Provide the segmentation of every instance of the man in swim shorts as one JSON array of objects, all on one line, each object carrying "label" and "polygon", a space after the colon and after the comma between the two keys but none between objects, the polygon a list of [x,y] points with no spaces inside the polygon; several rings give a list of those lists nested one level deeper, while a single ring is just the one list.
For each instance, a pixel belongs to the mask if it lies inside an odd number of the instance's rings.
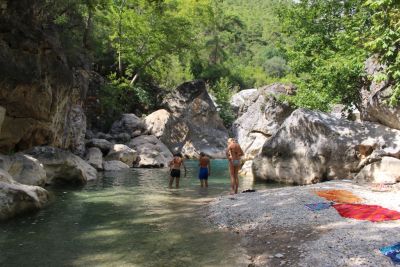
[{"label": "man in swim shorts", "polygon": [[199,177],[201,187],[208,187],[208,178],[210,174],[211,176],[210,159],[204,154],[206,153],[201,152],[200,155],[199,161],[199,165],[200,169],[199,170],[199,174],[198,179]]},{"label": "man in swim shorts", "polygon": [[244,154],[239,144],[233,138],[229,138],[228,141],[228,146],[226,151],[226,155],[229,162],[229,167],[231,183],[231,194],[237,194],[238,192],[239,181],[238,177],[238,173],[241,166],[241,158]]},{"label": "man in swim shorts", "polygon": [[186,167],[184,163],[182,155],[179,153],[177,153],[169,164],[170,169],[170,173],[169,188],[172,188],[172,185],[175,178],[176,186],[176,188],[179,188],[180,170],[182,165],[184,167],[184,171],[185,171],[184,175],[186,178]]}]

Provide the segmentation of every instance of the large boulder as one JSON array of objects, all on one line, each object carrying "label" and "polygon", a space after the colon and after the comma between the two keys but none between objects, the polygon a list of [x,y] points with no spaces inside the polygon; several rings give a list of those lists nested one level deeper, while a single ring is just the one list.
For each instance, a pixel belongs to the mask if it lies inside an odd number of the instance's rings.
[{"label": "large boulder", "polygon": [[225,157],[224,150],[226,146],[226,141],[228,137],[228,133],[207,90],[204,81],[196,81],[184,83],[164,98],[162,105],[165,109],[149,115],[145,120],[147,128],[155,135],[173,152],[181,152],[188,157],[198,157],[199,153],[202,151],[214,158],[221,158]]},{"label": "large boulder", "polygon": [[[378,122],[391,128],[400,129],[400,104],[393,107],[388,104],[388,100],[392,94],[393,88],[390,82],[386,80],[382,81],[375,81],[373,80],[362,88],[360,93],[361,97],[361,119],[367,121]],[[377,56],[372,56],[365,62],[365,69],[368,75],[372,77],[382,72],[385,68],[385,66],[379,63]]]},{"label": "large boulder", "polygon": [[64,147],[80,157],[84,156],[85,152],[85,145],[86,123],[86,117],[83,108],[79,105],[75,105],[71,107],[68,115],[69,135],[68,134],[70,141],[68,142],[68,146],[64,146]]},{"label": "large boulder", "polygon": [[357,175],[355,178],[356,181],[361,183],[365,182],[374,183],[388,183],[392,184],[393,183],[400,182],[400,160],[396,158],[390,157],[382,157],[381,161],[377,161],[365,166]]},{"label": "large boulder", "polygon": [[97,179],[97,173],[96,169],[79,157],[67,151],[52,147],[35,147],[25,152],[28,154],[39,160],[43,165],[46,171],[47,177],[49,183],[55,182],[59,182],[75,184],[84,184],[88,181]]},{"label": "large boulder", "polygon": [[86,127],[74,129],[75,125],[70,123],[74,120],[70,117],[75,115],[73,110],[84,98],[86,84],[84,74],[90,66],[84,62],[82,55],[82,62],[72,61],[69,53],[65,53],[55,26],[52,22],[51,14],[44,12],[46,3],[40,1],[30,2],[28,7],[26,1],[6,1],[8,7],[3,10],[0,19],[1,30],[0,41],[0,104],[6,111],[0,134],[0,152],[7,153],[14,151],[22,150],[39,145],[48,145],[71,149],[79,151],[74,145],[80,145],[73,133],[83,132]]},{"label": "large boulder", "polygon": [[22,184],[31,185],[37,185],[42,186],[46,184],[47,180],[46,172],[42,164],[36,159],[29,155],[21,153],[17,153],[11,156],[0,155],[0,168],[8,172],[13,178],[17,182]]},{"label": "large boulder", "polygon": [[117,160],[122,162],[126,164],[131,167],[136,160],[137,158],[137,152],[129,147],[125,145],[121,144],[115,144],[104,159],[104,160],[108,161],[113,160]]},{"label": "large boulder", "polygon": [[334,179],[346,179],[353,178],[359,167],[362,158],[359,154],[360,145],[369,146],[376,150],[384,148],[400,148],[400,131],[388,128],[378,124],[368,123],[361,123],[338,119],[333,116],[318,112],[302,109],[298,109],[288,117],[277,132],[265,143],[259,156],[254,159],[252,168],[255,178],[293,184],[307,184]]},{"label": "large boulder", "polygon": [[102,152],[99,148],[95,147],[90,147],[86,152],[86,156],[85,158],[88,163],[92,166],[98,170],[102,170],[103,168],[103,156]]},{"label": "large boulder", "polygon": [[230,105],[235,114],[239,117],[244,113],[246,112],[248,107],[255,102],[259,95],[259,93],[257,89],[245,89],[247,90],[242,90],[232,96],[230,100]]},{"label": "large boulder", "polygon": [[113,144],[105,139],[94,138],[86,142],[86,147],[90,148],[95,147],[100,149],[105,156],[109,151],[110,151],[113,146]]},{"label": "large boulder", "polygon": [[277,100],[277,97],[285,92],[287,92],[289,87],[283,84],[272,84],[272,85],[264,87],[257,91],[255,96],[254,92],[247,101],[245,112],[232,124],[232,132],[245,153],[245,159],[253,159],[260,151],[267,139],[275,133],[286,118],[290,115],[293,110],[288,104]]},{"label": "large boulder", "polygon": [[170,161],[172,160],[173,156],[167,147],[159,140],[155,136],[151,135],[144,136],[140,136],[133,139],[128,143],[128,146],[136,150],[138,154],[138,158],[134,164],[135,167],[167,167]]},{"label": "large boulder", "polygon": [[131,137],[135,137],[145,133],[146,129],[146,127],[143,121],[134,114],[122,114],[122,115],[121,119],[113,123],[110,132],[115,135],[116,134],[126,133],[130,135]]},{"label": "large boulder", "polygon": [[104,171],[119,171],[129,169],[130,167],[126,164],[120,161],[116,160],[112,160],[110,161],[104,161],[103,163],[103,167]]},{"label": "large boulder", "polygon": [[48,202],[49,196],[48,192],[44,189],[40,187],[36,186],[23,185],[14,181],[11,175],[4,170],[0,169],[0,220],[5,220],[13,217],[22,213],[41,208]]}]

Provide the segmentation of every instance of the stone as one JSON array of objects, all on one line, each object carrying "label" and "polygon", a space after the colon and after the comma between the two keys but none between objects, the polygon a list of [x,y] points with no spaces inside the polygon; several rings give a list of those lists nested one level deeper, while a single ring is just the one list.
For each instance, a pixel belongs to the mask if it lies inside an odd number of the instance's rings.
[{"label": "stone", "polygon": [[257,96],[253,93],[250,100],[247,100],[245,112],[232,124],[232,132],[245,153],[244,158],[246,160],[250,160],[257,156],[266,140],[275,133],[286,118],[294,111],[288,104],[278,101],[276,97],[288,90],[286,85],[282,84],[272,84],[272,85],[264,87],[257,92]]},{"label": "stone", "polygon": [[360,183],[382,183],[393,184],[400,181],[400,160],[396,158],[390,157],[382,157],[381,161],[377,161],[365,166],[360,172],[356,175],[355,180]]},{"label": "stone", "polygon": [[[361,100],[360,111],[361,115],[361,119],[365,121],[378,122],[391,128],[400,129],[400,104],[398,104],[393,107],[388,105],[387,101],[390,97],[393,91],[393,87],[387,80],[381,81],[376,81],[372,80],[360,90]],[[383,71],[386,67],[378,62],[378,56],[373,56],[365,61],[365,69],[368,76],[373,77]]]},{"label": "stone", "polygon": [[247,160],[242,166],[240,170],[239,169],[239,174],[243,176],[253,176],[252,171],[252,165],[253,161],[251,160]]},{"label": "stone", "polygon": [[98,170],[103,170],[103,156],[102,152],[99,148],[95,147],[90,147],[86,152],[86,161],[92,166]]},{"label": "stone", "polygon": [[85,146],[86,124],[86,117],[83,108],[79,105],[75,105],[71,107],[71,108],[68,114],[68,121],[67,123],[69,131],[68,133],[68,137],[71,141],[68,142],[68,146],[64,148],[68,150],[81,157],[85,155]]},{"label": "stone", "polygon": [[115,134],[126,133],[132,136],[133,138],[138,130],[141,133],[145,133],[146,129],[144,122],[134,114],[122,114],[122,115],[121,119],[113,123],[113,124],[110,131],[111,134]]},{"label": "stone", "polygon": [[358,154],[358,145],[370,145],[377,150],[385,148],[395,148],[400,146],[400,131],[377,124],[367,122],[363,123],[339,119],[324,113],[302,109],[298,109],[291,114],[272,137],[266,141],[260,153],[253,161],[252,170],[256,179],[267,180],[291,184],[307,184],[336,179],[353,179],[362,159]]},{"label": "stone", "polygon": [[120,161],[116,160],[112,160],[110,161],[104,161],[103,163],[103,167],[104,171],[119,171],[131,168],[126,164]]},{"label": "stone", "polygon": [[205,82],[198,80],[184,83],[175,90],[164,97],[162,104],[163,110],[159,110],[145,118],[146,127],[155,135],[159,137],[162,143],[166,145],[171,152],[182,152],[183,155],[190,158],[197,158],[201,151],[214,158],[225,158],[225,153],[226,143],[228,136],[228,132],[223,123],[211,98],[206,89]]},{"label": "stone", "polygon": [[274,257],[278,258],[282,258],[285,256],[283,254],[279,253],[278,253],[274,255]]},{"label": "stone", "polygon": [[1,135],[1,130],[4,120],[6,113],[6,109],[4,107],[0,106],[0,133]]},{"label": "stone", "polygon": [[42,208],[49,200],[49,195],[47,191],[39,186],[35,186],[25,185],[15,182],[9,173],[2,169],[0,169],[0,220],[6,220],[11,218],[17,215],[30,211]]},{"label": "stone", "polygon": [[137,151],[138,158],[134,164],[135,167],[167,167],[170,161],[172,160],[173,156],[169,150],[166,145],[165,145],[153,135],[146,135],[144,136],[140,136],[133,139],[128,143],[128,146]]},{"label": "stone", "polygon": [[10,156],[0,155],[0,168],[8,172],[13,178],[17,182],[22,184],[31,185],[37,185],[42,186],[46,184],[47,180],[46,172],[42,164],[36,159],[29,155],[21,153],[17,153]]},{"label": "stone", "polygon": [[230,100],[230,105],[235,114],[239,117],[244,113],[246,112],[248,107],[255,102],[256,99],[258,98],[259,94],[257,89],[246,89],[240,91],[232,96]]},{"label": "stone", "polygon": [[84,184],[88,181],[97,179],[97,173],[96,169],[79,157],[67,151],[52,147],[45,147],[36,147],[26,151],[25,152],[30,155],[39,160],[43,165],[46,172],[47,178],[49,183],[59,182],[73,184]]},{"label": "stone", "polygon": [[96,147],[100,149],[104,155],[108,153],[112,147],[113,145],[112,143],[104,139],[101,139],[96,138],[92,139],[87,142],[86,143],[86,147],[90,148],[92,147]]},{"label": "stone", "polygon": [[105,160],[107,161],[112,160],[117,160],[122,162],[126,164],[131,167],[136,160],[137,158],[137,152],[129,147],[125,145],[121,144],[115,144],[104,159]]},{"label": "stone", "polygon": [[[120,133],[118,134],[112,135],[112,140],[113,140],[118,143],[118,142],[123,143],[129,142],[131,138],[131,135],[127,133]],[[134,131],[133,136],[135,136],[135,132]],[[140,136],[140,133],[139,134]]]}]

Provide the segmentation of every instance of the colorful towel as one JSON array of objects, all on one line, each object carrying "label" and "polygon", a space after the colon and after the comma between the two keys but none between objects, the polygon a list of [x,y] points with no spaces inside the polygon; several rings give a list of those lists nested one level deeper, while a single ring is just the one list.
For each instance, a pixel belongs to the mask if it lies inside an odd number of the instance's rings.
[{"label": "colorful towel", "polygon": [[358,197],[349,191],[345,190],[322,190],[320,191],[316,191],[316,194],[321,197],[323,197],[328,200],[340,203],[357,203],[362,202],[362,199]]},{"label": "colorful towel", "polygon": [[396,220],[400,219],[400,212],[395,211],[391,210],[375,205],[353,204],[334,204],[333,206],[338,212],[342,217],[352,218],[360,220],[366,220],[374,222],[377,222],[391,220]]},{"label": "colorful towel", "polygon": [[381,253],[389,257],[390,257],[394,264],[396,264],[400,265],[400,242],[396,244],[391,246],[384,247],[380,249]]},{"label": "colorful towel", "polygon": [[332,205],[332,203],[324,202],[320,202],[322,203],[315,203],[309,204],[305,204],[306,207],[312,211],[317,211],[330,208]]}]

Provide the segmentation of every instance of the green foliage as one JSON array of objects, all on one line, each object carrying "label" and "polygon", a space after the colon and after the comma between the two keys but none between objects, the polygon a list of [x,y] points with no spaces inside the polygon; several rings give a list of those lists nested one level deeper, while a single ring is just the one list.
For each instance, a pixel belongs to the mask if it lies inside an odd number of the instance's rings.
[{"label": "green foliage", "polygon": [[230,100],[232,95],[236,92],[237,88],[235,88],[229,84],[229,80],[226,78],[221,78],[210,88],[212,94],[215,98],[215,100],[218,106],[218,110],[219,114],[223,121],[225,126],[228,128],[230,127],[235,119],[235,115],[230,105]]}]

